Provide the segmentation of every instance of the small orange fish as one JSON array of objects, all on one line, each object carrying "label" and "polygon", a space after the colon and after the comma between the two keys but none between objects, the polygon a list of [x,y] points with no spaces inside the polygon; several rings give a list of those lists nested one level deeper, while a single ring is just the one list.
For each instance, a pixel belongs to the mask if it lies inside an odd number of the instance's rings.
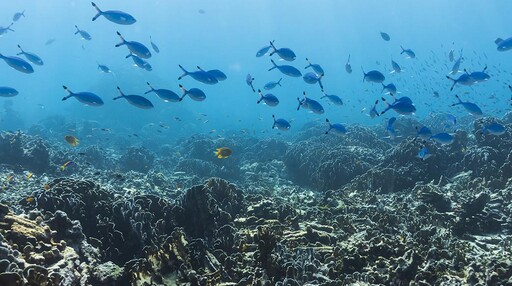
[{"label": "small orange fish", "polygon": [[43,187],[45,190],[49,190],[51,188],[49,184],[45,184]]},{"label": "small orange fish", "polygon": [[67,143],[72,146],[75,147],[79,144],[79,140],[75,137],[71,135],[67,135],[64,137]]},{"label": "small orange fish", "polygon": [[33,203],[35,201],[34,197],[27,197],[26,200],[26,202],[31,203]]}]

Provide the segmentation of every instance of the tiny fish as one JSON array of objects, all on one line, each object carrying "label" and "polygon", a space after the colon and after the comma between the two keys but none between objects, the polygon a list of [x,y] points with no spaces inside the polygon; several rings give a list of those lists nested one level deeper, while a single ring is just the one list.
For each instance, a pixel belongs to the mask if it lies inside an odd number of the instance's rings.
[{"label": "tiny fish", "polygon": [[416,157],[417,157],[422,160],[426,160],[430,157],[432,156],[432,155],[427,147],[425,146],[419,151]]},{"label": "tiny fish", "polygon": [[233,151],[230,148],[226,147],[220,147],[222,148],[217,148],[216,151],[214,151],[215,156],[220,159],[224,159],[229,157],[230,156],[231,156]]},{"label": "tiny fish", "polygon": [[424,126],[420,128],[416,127],[417,133],[416,137],[418,137],[424,140],[428,140],[432,135],[432,133],[430,129],[428,127]]},{"label": "tiny fish", "polygon": [[377,83],[381,83],[385,80],[385,76],[380,72],[376,70],[372,70],[367,73],[361,67],[364,76],[363,78],[363,82],[365,81]]},{"label": "tiny fish", "polygon": [[456,99],[457,97],[458,102],[451,105],[452,106],[461,105],[472,115],[476,117],[480,117],[484,114],[483,113],[479,106],[474,103],[470,102],[464,102],[460,99],[458,95],[455,95]]},{"label": "tiny fish", "polygon": [[13,97],[19,94],[19,92],[15,89],[11,87],[4,87],[0,86],[0,97]]},{"label": "tiny fish", "polygon": [[273,50],[270,54],[271,57],[273,54],[277,54],[278,56],[284,60],[289,61],[294,61],[296,57],[295,53],[290,49],[288,48],[281,48],[277,49],[274,45],[273,42],[275,41],[271,41],[270,44],[270,45]]},{"label": "tiny fish", "polygon": [[92,6],[97,10],[97,14],[92,18],[92,21],[94,21],[101,16],[103,16],[108,20],[114,23],[116,23],[122,25],[129,25],[133,24],[137,21],[134,17],[127,13],[120,11],[111,10],[105,11],[101,11],[97,5],[93,2],[91,2]]},{"label": "tiny fish", "polygon": [[294,67],[289,65],[277,65],[272,59],[271,61],[274,67],[272,67],[267,71],[270,71],[277,68],[280,72],[286,75],[293,77],[301,77],[302,75],[300,71]]},{"label": "tiny fish", "polygon": [[92,39],[91,35],[87,32],[84,30],[80,30],[76,24],[75,27],[77,31],[74,33],[75,35],[78,34],[80,35],[82,39],[87,40],[88,40],[88,41]]},{"label": "tiny fish", "polygon": [[279,102],[278,98],[274,95],[269,93],[269,94],[262,95],[264,94],[260,91],[262,90],[258,90],[259,96],[260,94],[260,98],[257,102],[258,105],[262,100],[266,105],[273,107],[278,105],[279,103]]},{"label": "tiny fish", "polygon": [[185,96],[188,95],[189,95],[190,98],[195,101],[203,101],[206,99],[206,95],[205,94],[201,89],[197,88],[192,88],[188,90],[186,89],[180,84],[179,86],[182,91],[182,95],[180,99],[181,102]]},{"label": "tiny fish", "polygon": [[152,41],[152,37],[150,35],[150,43],[153,49],[156,53],[159,53],[160,51],[157,45]]},{"label": "tiny fish", "polygon": [[313,113],[318,114],[322,114],[324,113],[324,109],[322,105],[318,102],[315,100],[311,99],[307,97],[305,92],[303,92],[304,97],[301,101],[300,98],[297,98],[297,99],[299,103],[297,110],[299,110],[301,106],[305,109],[308,109],[312,111]]},{"label": "tiny fish", "polygon": [[178,102],[181,100],[180,99],[179,95],[172,91],[167,89],[155,89],[151,86],[149,82],[147,82],[148,87],[149,85],[150,90],[144,93],[147,94],[153,92],[159,97],[165,101],[166,102]]},{"label": "tiny fish", "polygon": [[290,123],[286,120],[281,118],[277,119],[276,119],[274,115],[272,115],[274,122],[272,128],[272,129],[276,128],[282,131],[288,131],[291,127]]},{"label": "tiny fish", "polygon": [[329,95],[324,92],[322,97],[319,98],[326,98],[335,105],[343,105],[343,101],[339,96],[335,95]]},{"label": "tiny fish", "polygon": [[20,48],[20,53],[16,54],[19,55],[23,55],[32,63],[38,65],[44,65],[44,63],[42,59],[34,53],[26,52],[22,49],[20,45],[18,45],[19,50]]},{"label": "tiny fish", "polygon": [[25,17],[25,10],[21,11],[23,12],[16,12],[13,16],[13,21],[16,22],[22,17]]},{"label": "tiny fish", "polygon": [[416,56],[414,52],[410,49],[405,49],[401,46],[400,46],[402,50],[403,51],[399,54],[401,54],[405,53],[408,57],[409,58],[415,58]]},{"label": "tiny fish", "polygon": [[126,41],[122,35],[117,31],[117,35],[121,38],[121,43],[115,45],[115,47],[119,47],[125,45],[129,50],[129,51],[138,56],[141,58],[146,59],[150,58],[152,56],[151,53],[147,47],[141,43],[136,41]]},{"label": "tiny fish", "polygon": [[390,37],[389,34],[388,34],[384,32],[380,32],[380,35],[382,39],[386,41],[390,41]]},{"label": "tiny fish", "polygon": [[249,74],[248,73],[246,77],[246,81],[247,85],[249,85],[253,91],[254,92],[256,92],[254,86],[253,88],[253,84],[254,78]]},{"label": "tiny fish", "polygon": [[154,106],[151,101],[150,101],[142,96],[136,95],[125,95],[121,90],[119,86],[117,88],[120,94],[119,96],[113,98],[113,100],[116,100],[122,98],[127,99],[128,103],[136,107],[143,109],[150,109],[154,107]]},{"label": "tiny fish", "polygon": [[65,162],[61,167],[60,165],[60,170],[63,171],[68,167],[74,165],[74,162],[72,161],[69,161]]},{"label": "tiny fish", "polygon": [[79,144],[79,140],[74,136],[70,135],[67,135],[64,137],[66,142],[70,145],[74,147],[75,147]]},{"label": "tiny fish", "polygon": [[186,70],[183,66],[179,65],[180,69],[184,72],[183,73],[178,79],[179,80],[186,76],[190,76],[197,81],[207,84],[212,85],[218,83],[218,81],[216,77],[208,72],[203,70],[199,67],[197,65],[198,71],[190,72]]},{"label": "tiny fish", "polygon": [[310,67],[312,68],[315,73],[321,76],[325,75],[324,74],[324,71],[322,67],[318,64],[312,64],[307,57],[306,60],[308,63],[308,65],[304,68],[306,69]]},{"label": "tiny fish", "polygon": [[349,55],[347,61],[345,65],[345,69],[347,73],[351,74],[352,73],[352,69],[350,61],[350,57],[351,57],[349,53]]},{"label": "tiny fish", "polygon": [[339,134],[346,134],[347,132],[347,130],[345,126],[341,124],[337,123],[331,124],[333,123],[330,123],[329,119],[326,119],[326,121],[329,125],[329,129],[324,133],[327,134],[332,130],[336,133]]},{"label": "tiny fish", "polygon": [[71,91],[65,86],[63,86],[64,90],[68,93],[68,96],[63,97],[62,100],[63,101],[67,100],[68,98],[73,97],[77,99],[80,102],[89,106],[102,106],[104,103],[102,99],[97,95],[93,93],[89,92],[81,92],[75,93]]},{"label": "tiny fish", "polygon": [[504,40],[500,38],[497,38],[495,41],[496,46],[497,44],[497,50],[500,51],[507,51],[511,49],[512,49],[512,37],[511,37]]},{"label": "tiny fish", "polygon": [[2,59],[10,66],[16,70],[25,73],[29,74],[34,72],[33,68],[29,63],[22,59],[18,57],[12,56],[5,56],[0,53],[0,59]]},{"label": "tiny fish", "polygon": [[33,177],[33,173],[31,172],[29,172],[26,177],[27,180],[29,180]]},{"label": "tiny fish", "polygon": [[98,69],[105,73],[111,73],[111,71],[108,66],[104,65],[98,64]]},{"label": "tiny fish", "polygon": [[506,131],[506,127],[501,124],[494,122],[492,123],[486,124],[482,129],[483,134],[488,134],[492,135],[499,136],[503,135]]},{"label": "tiny fish", "polygon": [[432,140],[442,145],[448,145],[452,144],[455,140],[455,137],[452,135],[448,133],[443,133],[445,132],[441,133],[435,134],[430,137],[430,140]]},{"label": "tiny fish", "polygon": [[280,83],[282,79],[281,77],[277,82],[273,81],[269,82],[266,84],[265,84],[264,88],[265,90],[269,90],[274,89],[278,84],[281,88],[283,86]]},{"label": "tiny fish", "polygon": [[263,47],[256,53],[256,57],[261,57],[268,53],[268,52],[271,47],[271,45]]}]

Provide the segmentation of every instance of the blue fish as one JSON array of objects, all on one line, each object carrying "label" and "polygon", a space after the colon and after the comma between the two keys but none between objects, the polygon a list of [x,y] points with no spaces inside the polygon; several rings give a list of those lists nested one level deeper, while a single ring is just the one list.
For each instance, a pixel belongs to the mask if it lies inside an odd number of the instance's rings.
[{"label": "blue fish", "polygon": [[352,69],[350,61],[350,53],[347,60],[347,61],[345,65],[345,69],[347,73],[351,74],[352,73]]},{"label": "blue fish", "polygon": [[94,2],[91,2],[92,6],[97,10],[97,14],[92,18],[92,21],[94,21],[101,16],[103,16],[108,20],[114,23],[122,25],[129,25],[133,24],[137,21],[134,17],[127,13],[120,11],[111,10],[105,11],[101,11],[98,7]]},{"label": "blue fish", "polygon": [[0,53],[0,59],[2,59],[10,66],[16,70],[20,71],[21,72],[29,74],[29,73],[33,73],[34,71],[33,67],[27,62],[24,60],[18,57],[12,56],[5,56]]},{"label": "blue fish", "polygon": [[13,24],[12,22],[9,26],[5,27],[0,26],[0,36],[7,33],[9,31],[10,31],[14,32],[13,28],[12,30],[11,27]]},{"label": "blue fish", "polygon": [[135,65],[136,66],[147,71],[152,71],[152,67],[148,62],[143,59],[132,53],[131,53],[125,57],[127,58],[131,57]]},{"label": "blue fish", "polygon": [[448,58],[449,56],[449,61],[452,62],[454,61],[454,51],[452,48],[449,52]]},{"label": "blue fish", "polygon": [[271,47],[270,45],[268,46],[266,46],[262,48],[256,53],[256,57],[261,57],[268,53],[268,52]]},{"label": "blue fish", "polygon": [[19,55],[24,55],[27,59],[29,61],[34,64],[39,65],[44,65],[44,63],[42,59],[34,53],[26,52],[22,49],[20,45],[18,45],[19,50],[20,48],[20,53],[16,54]]},{"label": "blue fish", "polygon": [[181,102],[185,96],[188,95],[189,95],[190,98],[195,101],[203,101],[207,98],[206,97],[205,93],[201,90],[197,88],[192,88],[188,90],[187,90],[180,84],[179,86],[182,91],[183,94],[181,98],[180,99]]},{"label": "blue fish", "polygon": [[318,102],[317,101],[306,97],[306,93],[304,92],[303,91],[304,99],[300,100],[300,98],[297,98],[299,104],[297,108],[297,110],[299,110],[301,106],[305,109],[309,109],[310,110],[314,113],[317,114],[322,114],[324,113],[324,109],[322,105]]},{"label": "blue fish", "polygon": [[423,140],[428,140],[432,136],[432,132],[431,131],[428,127],[424,126],[420,128],[416,127],[417,133],[416,137],[418,137],[422,139]]},{"label": "blue fish", "polygon": [[122,98],[126,99],[130,104],[139,108],[144,109],[150,109],[154,107],[151,101],[150,101],[144,97],[139,95],[125,95],[121,90],[119,86],[117,88],[121,96],[115,97],[112,99],[115,100]]},{"label": "blue fish", "polygon": [[280,119],[276,119],[274,115],[272,115],[274,122],[272,128],[272,129],[276,128],[282,131],[288,131],[291,127],[290,123],[287,120],[279,118]]},{"label": "blue fish", "polygon": [[383,88],[382,92],[387,91],[385,92],[393,95],[397,93],[397,89],[395,85],[392,83],[391,83],[387,85],[386,86],[383,82],[382,84]]},{"label": "blue fish", "polygon": [[492,135],[499,136],[503,135],[506,131],[506,127],[501,124],[494,122],[492,123],[486,124],[482,129],[483,134],[488,134]]},{"label": "blue fish", "polygon": [[[486,65],[482,71],[473,72],[469,74],[474,83],[484,82],[489,80],[490,79],[490,75],[486,73],[487,67]],[[468,73],[467,70],[463,70],[467,73]]]},{"label": "blue fish", "polygon": [[150,51],[146,46],[139,42],[133,41],[126,41],[122,35],[118,32],[117,31],[117,35],[121,38],[121,43],[115,45],[115,47],[119,47],[124,45],[128,48],[130,52],[136,55],[141,58],[146,59],[150,58],[152,56]]},{"label": "blue fish", "polygon": [[454,88],[456,84],[464,85],[466,86],[470,86],[474,84],[475,83],[474,81],[468,73],[464,73],[461,75],[456,79],[455,79],[448,76],[445,77],[453,81],[453,83],[450,89],[451,92]]},{"label": "blue fish", "polygon": [[417,157],[422,160],[426,160],[430,157],[432,156],[432,155],[429,150],[425,145],[418,153],[416,157]]},{"label": "blue fish", "polygon": [[102,106],[104,103],[102,99],[97,95],[93,93],[89,92],[81,92],[75,93],[71,91],[65,86],[63,86],[64,90],[69,94],[61,99],[64,101],[71,97],[75,98],[80,102],[86,105],[91,106]]},{"label": "blue fish", "polygon": [[150,43],[153,49],[156,53],[159,53],[160,51],[157,45],[152,41],[152,37],[150,35]]},{"label": "blue fish", "polygon": [[307,57],[306,60],[308,63],[308,65],[304,68],[306,69],[311,67],[315,73],[319,75],[319,76],[323,76],[324,75],[324,71],[322,67],[318,64],[312,64]]},{"label": "blue fish", "polygon": [[453,75],[457,74],[460,70],[460,64],[461,64],[463,59],[462,54],[463,50],[461,49],[459,58],[456,60],[450,72]]},{"label": "blue fish", "polygon": [[218,82],[217,78],[213,75],[205,71],[200,69],[200,67],[196,67],[199,69],[198,71],[190,72],[186,70],[180,65],[179,66],[181,70],[182,68],[183,74],[177,79],[180,80],[186,76],[190,76],[194,79],[198,81],[203,83],[212,85],[218,83]]},{"label": "blue fish", "polygon": [[0,86],[0,97],[13,97],[19,94],[19,92],[15,89],[11,87],[4,87]]},{"label": "blue fish", "polygon": [[330,100],[334,105],[343,105],[343,100],[341,98],[336,95],[329,95],[324,92],[322,97],[319,98],[326,98]]},{"label": "blue fish", "polygon": [[401,54],[405,53],[408,57],[409,58],[415,58],[416,56],[414,52],[410,49],[405,49],[401,46],[400,46],[402,50],[403,51],[399,54]]},{"label": "blue fish", "polygon": [[273,43],[275,41],[272,41],[271,40],[270,45],[273,50],[270,54],[271,57],[273,54],[277,54],[278,56],[284,60],[289,61],[294,61],[296,57],[295,53],[290,49],[288,48],[282,48],[276,49],[276,48]]},{"label": "blue fish", "polygon": [[511,37],[504,40],[500,38],[497,38],[495,41],[496,46],[497,44],[497,50],[500,51],[507,51],[511,49],[512,49],[512,37]]},{"label": "blue fish", "polygon": [[377,83],[381,83],[385,80],[385,76],[380,72],[376,70],[372,70],[367,73],[361,68],[364,75],[363,79],[363,83],[365,81]]},{"label": "blue fish", "polygon": [[276,68],[282,73],[289,76],[294,77],[298,77],[302,76],[301,72],[299,70],[292,66],[288,65],[276,65],[276,64],[272,59],[271,61],[273,65],[274,66],[267,71],[270,71]]},{"label": "blue fish", "polygon": [[323,85],[321,81],[321,79],[323,76],[324,75],[319,75],[313,72],[308,72],[303,76],[303,80],[307,83],[310,84],[314,84],[318,83],[322,91],[324,90]]},{"label": "blue fish", "polygon": [[87,32],[84,30],[80,30],[78,26],[76,24],[75,27],[78,30],[73,34],[77,35],[75,34],[80,34],[81,38],[85,40],[89,40],[88,41],[92,39],[91,35]]},{"label": "blue fish", "polygon": [[447,128],[452,127],[456,125],[457,121],[455,116],[451,114],[447,114],[445,118],[446,125],[444,126]]},{"label": "blue fish", "polygon": [[477,117],[481,117],[483,114],[482,110],[474,103],[470,102],[462,102],[458,95],[455,95],[458,101],[458,102],[451,105],[452,106],[461,105],[472,115]]},{"label": "blue fish", "polygon": [[381,98],[386,105],[387,105],[386,109],[381,112],[381,115],[391,109],[398,113],[399,114],[404,115],[408,115],[413,114],[416,110],[415,106],[408,100],[396,100],[391,104],[390,104],[383,98]]},{"label": "blue fish", "polygon": [[170,90],[166,89],[155,89],[151,86],[149,82],[147,82],[148,87],[149,85],[150,90],[144,93],[147,94],[153,92],[162,99],[166,102],[179,102],[180,100],[180,96],[174,92]]},{"label": "blue fish", "polygon": [[332,130],[336,133],[339,134],[346,134],[347,132],[347,130],[345,126],[341,124],[337,123],[331,124],[329,120],[330,119],[326,119],[326,121],[329,125],[329,129],[324,133],[327,134]]},{"label": "blue fish", "polygon": [[372,119],[376,117],[380,116],[380,114],[377,110],[376,108],[378,103],[378,100],[376,100],[373,106],[370,110],[369,115]]},{"label": "blue fish", "polygon": [[209,73],[211,75],[217,79],[217,81],[223,81],[227,79],[227,76],[221,71],[217,69],[216,69],[205,71],[198,66],[197,68],[201,71]]},{"label": "blue fish", "polygon": [[388,34],[384,32],[380,32],[380,35],[382,39],[386,41],[390,41],[390,37],[389,34]]},{"label": "blue fish", "polygon": [[105,73],[111,73],[111,71],[108,66],[104,65],[98,64],[98,69]]},{"label": "blue fish", "polygon": [[260,98],[257,102],[258,105],[261,101],[264,101],[265,104],[272,107],[276,106],[279,104],[279,100],[278,99],[275,95],[271,94],[267,94],[263,95],[264,94],[260,91],[262,90],[258,90],[259,96],[260,94]]},{"label": "blue fish", "polygon": [[264,88],[265,90],[269,90],[274,89],[278,84],[281,88],[283,86],[280,83],[282,79],[281,77],[277,82],[273,81],[269,82],[266,84],[265,84]]},{"label": "blue fish", "polygon": [[255,90],[253,86],[253,84],[254,78],[249,74],[247,74],[246,79],[247,86],[248,84],[252,89],[254,93],[255,91]]},{"label": "blue fish", "polygon": [[455,140],[455,137],[452,135],[448,133],[443,133],[445,132],[441,133],[435,134],[430,137],[430,140],[432,140],[442,145],[448,145],[452,144]]},{"label": "blue fish", "polygon": [[397,138],[396,132],[394,126],[395,121],[396,123],[396,117],[391,117],[388,121],[386,127],[386,129],[390,137],[390,139],[395,140],[393,139]]},{"label": "blue fish", "polygon": [[399,64],[393,60],[391,62],[393,70],[391,73],[400,73],[402,70]]},{"label": "blue fish", "polygon": [[13,21],[16,22],[22,17],[25,17],[25,10],[21,11],[23,12],[16,12],[13,16]]}]

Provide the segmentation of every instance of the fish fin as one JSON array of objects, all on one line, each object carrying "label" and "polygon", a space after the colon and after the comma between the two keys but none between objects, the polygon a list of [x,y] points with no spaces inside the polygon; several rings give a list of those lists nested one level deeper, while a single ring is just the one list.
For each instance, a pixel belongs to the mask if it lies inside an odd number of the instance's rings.
[{"label": "fish fin", "polygon": [[92,18],[92,21],[94,21],[104,13],[97,7],[97,5],[93,2],[91,2],[92,6],[97,10],[97,14]]},{"label": "fish fin", "polygon": [[124,38],[121,34],[121,33],[117,31],[117,33],[116,31],[117,35],[121,38],[121,43],[115,45],[115,47],[118,47],[126,44],[126,42]]}]

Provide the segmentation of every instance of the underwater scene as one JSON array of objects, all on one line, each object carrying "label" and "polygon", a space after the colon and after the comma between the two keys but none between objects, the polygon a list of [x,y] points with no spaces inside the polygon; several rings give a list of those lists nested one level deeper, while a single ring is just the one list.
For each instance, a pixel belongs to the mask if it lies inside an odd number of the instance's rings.
[{"label": "underwater scene", "polygon": [[46,0],[2,1],[0,19],[0,286],[53,286],[244,285],[248,286],[363,285],[512,285],[512,31],[509,24],[512,1],[299,0],[261,1],[153,0]]}]

